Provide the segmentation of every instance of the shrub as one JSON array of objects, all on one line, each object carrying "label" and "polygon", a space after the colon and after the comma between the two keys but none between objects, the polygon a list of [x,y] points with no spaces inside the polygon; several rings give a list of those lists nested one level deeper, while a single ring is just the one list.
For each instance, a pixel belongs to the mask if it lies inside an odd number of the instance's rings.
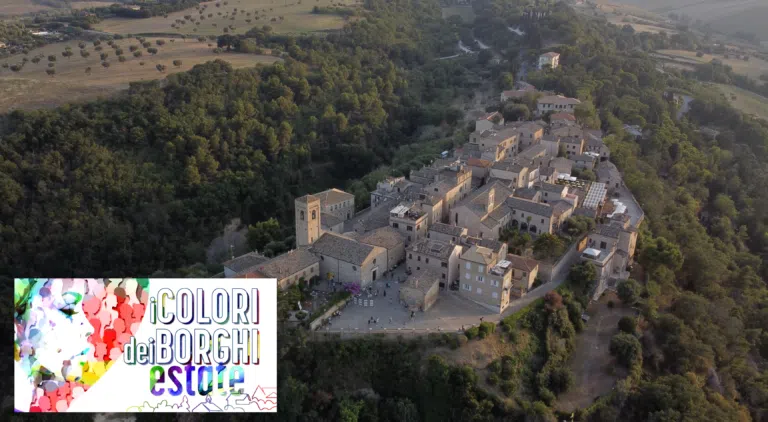
[{"label": "shrub", "polygon": [[469,339],[468,338],[466,335],[462,334],[457,334],[456,337],[457,346],[459,347],[463,346],[467,344]]},{"label": "shrub", "polygon": [[302,321],[307,318],[308,314],[308,312],[303,310],[296,313],[295,316],[297,320]]},{"label": "shrub", "polygon": [[482,339],[491,334],[495,332],[496,325],[494,323],[488,322],[482,322],[479,327],[479,337]]},{"label": "shrub", "polygon": [[491,373],[487,378],[487,380],[488,384],[494,386],[498,384],[500,380],[498,375],[494,373]]},{"label": "shrub", "polygon": [[464,331],[466,336],[467,336],[468,340],[471,340],[479,336],[479,329],[476,325]]},{"label": "shrub", "polygon": [[515,392],[516,386],[513,380],[505,380],[501,383],[500,387],[502,391],[506,396],[510,397]]},{"label": "shrub", "polygon": [[624,333],[620,333],[611,338],[610,349],[610,353],[617,357],[617,361],[628,368],[640,363],[642,359],[642,346],[636,337],[630,334]]},{"label": "shrub", "polygon": [[501,361],[497,359],[490,363],[487,368],[490,372],[496,374],[500,374],[502,366]]},{"label": "shrub", "polygon": [[636,330],[636,319],[628,316],[625,316],[620,319],[618,323],[618,327],[620,331],[630,334],[635,334]]}]

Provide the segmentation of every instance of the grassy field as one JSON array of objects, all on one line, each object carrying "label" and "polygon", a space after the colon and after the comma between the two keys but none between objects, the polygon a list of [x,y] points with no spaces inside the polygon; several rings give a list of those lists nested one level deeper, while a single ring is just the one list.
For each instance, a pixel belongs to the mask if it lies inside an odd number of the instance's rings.
[{"label": "grassy field", "polygon": [[661,15],[666,15],[670,13],[684,14],[690,16],[694,19],[700,19],[704,21],[714,20],[744,10],[762,3],[765,0],[598,0],[598,3],[604,4],[608,3],[617,4],[639,8]]},{"label": "grassy field", "polygon": [[7,16],[18,15],[46,10],[50,10],[53,8],[39,4],[35,4],[30,0],[0,0],[0,16]]},{"label": "grassy field", "polygon": [[752,115],[768,120],[768,99],[755,93],[733,86],[729,85],[716,84],[715,86],[722,92],[734,108],[736,108],[747,114]]},{"label": "grassy field", "polygon": [[740,59],[736,59],[732,58],[726,59],[719,55],[714,55],[705,54],[701,57],[696,57],[696,52],[681,50],[659,50],[658,53],[678,58],[693,63],[708,63],[715,58],[732,67],[734,72],[748,76],[757,80],[763,74],[768,72],[768,62],[754,57],[750,57],[749,61],[744,61]]},{"label": "grassy field", "polygon": [[[95,29],[110,33],[129,34],[170,33],[192,35],[222,35],[225,28],[230,27],[229,34],[242,34],[256,26],[269,25],[278,33],[301,33],[342,28],[345,22],[341,16],[326,14],[312,14],[313,6],[327,7],[336,4],[355,5],[357,0],[229,0],[226,6],[222,0],[216,8],[216,2],[200,3],[208,6],[203,13],[204,19],[199,21],[199,11],[193,8],[169,14],[167,18],[160,16],[144,19],[131,19],[119,18],[107,19],[96,25]],[[184,17],[192,15],[196,22],[187,21]],[[176,23],[177,20],[186,21],[185,24]]]},{"label": "grassy field", "polygon": [[456,15],[460,16],[465,23],[469,23],[473,22],[475,18],[475,14],[473,8],[470,6],[450,6],[448,7],[444,7],[441,9],[443,18],[447,18],[451,16]]},{"label": "grassy field", "polygon": [[103,1],[94,1],[72,2],[68,8],[54,8],[46,5],[35,3],[31,0],[0,0],[0,16],[11,16],[44,11],[55,10],[78,9],[84,9],[94,7],[107,7],[115,2]]},{"label": "grassy field", "polygon": [[633,6],[615,4],[608,2],[602,2],[598,1],[598,6],[595,8],[589,5],[583,5],[576,7],[576,10],[592,17],[604,17],[611,23],[620,26],[631,25],[636,32],[658,33],[664,31],[671,35],[677,33],[677,31],[659,26],[628,22],[624,22],[625,19],[632,21],[639,19],[650,22],[657,22],[663,18],[652,13]]},{"label": "grassy field", "polygon": [[574,386],[566,393],[558,397],[556,406],[560,411],[571,412],[577,409],[588,407],[596,397],[610,392],[616,381],[626,375],[626,370],[615,363],[615,359],[610,355],[609,348],[611,339],[618,331],[618,321],[624,316],[634,316],[634,311],[622,305],[614,307],[609,307],[607,302],[621,303],[616,294],[611,291],[607,291],[597,302],[591,302],[586,312],[591,318],[586,324],[584,331],[577,335],[575,349],[569,361],[569,366],[574,376]]},{"label": "grassy field", "polygon": [[[209,44],[190,40],[184,42],[180,40],[157,47],[154,39],[147,38],[159,52],[153,56],[142,47],[143,57],[134,58],[129,50],[130,45],[140,45],[136,39],[131,38],[118,41],[127,60],[120,64],[112,48],[104,43],[102,52],[110,53],[107,60],[110,64],[109,68],[102,67],[99,54],[90,43],[85,49],[91,53],[88,58],[81,58],[77,42],[61,43],[46,46],[29,53],[29,59],[42,54],[42,60],[36,64],[29,62],[17,73],[9,69],[0,68],[0,113],[18,108],[27,109],[60,105],[67,102],[87,100],[112,95],[128,87],[129,82],[135,81],[161,79],[172,73],[189,70],[195,65],[219,58],[229,62],[235,67],[246,67],[264,63],[271,63],[279,59],[275,57],[232,53],[215,54]],[[51,77],[46,73],[48,55],[56,55],[55,75]],[[0,61],[0,65],[7,63],[11,65],[21,63],[22,55]],[[62,56],[65,46],[70,46],[74,55],[68,59]],[[166,70],[163,74],[155,68],[157,64],[166,65]],[[173,65],[173,60],[181,60],[182,64],[177,67]],[[89,76],[85,71],[89,66],[92,70]]]}]

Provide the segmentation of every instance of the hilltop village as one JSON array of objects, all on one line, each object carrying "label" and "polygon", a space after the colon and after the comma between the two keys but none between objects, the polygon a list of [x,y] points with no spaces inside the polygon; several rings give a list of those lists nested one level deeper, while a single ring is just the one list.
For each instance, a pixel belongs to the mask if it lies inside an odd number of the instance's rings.
[{"label": "hilltop village", "polygon": [[[224,263],[226,277],[276,278],[281,289],[309,280],[328,280],[331,285],[357,284],[364,291],[387,279],[399,283],[398,301],[409,309],[427,312],[445,295],[458,295],[498,315],[539,285],[563,278],[572,264],[587,260],[596,267],[598,276],[594,297],[628,277],[643,212],[627,190],[599,130],[581,128],[573,114],[580,100],[547,93],[538,100],[537,120],[506,122],[498,111],[475,117],[475,127],[466,144],[435,159],[431,164],[402,177],[391,177],[378,183],[371,193],[370,208],[356,213],[354,195],[335,188],[295,199],[296,249],[270,259],[254,251]],[[531,246],[541,239],[566,243],[558,255],[535,260]],[[536,91],[534,86],[520,81],[514,90],[500,93],[501,102]],[[566,232],[577,221],[591,228],[585,233]],[[522,236],[529,241],[513,242],[508,240]]]}]

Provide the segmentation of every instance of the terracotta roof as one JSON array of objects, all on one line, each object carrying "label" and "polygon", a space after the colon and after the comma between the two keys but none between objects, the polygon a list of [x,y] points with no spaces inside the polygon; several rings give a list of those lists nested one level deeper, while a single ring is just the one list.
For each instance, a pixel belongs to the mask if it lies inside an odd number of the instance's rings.
[{"label": "terracotta roof", "polygon": [[505,204],[514,210],[518,210],[541,216],[551,217],[553,213],[553,208],[549,205],[513,197],[511,197],[506,199]]},{"label": "terracotta roof", "polygon": [[344,224],[344,220],[332,214],[328,213],[321,213],[321,224],[327,227],[334,227],[340,224]]},{"label": "terracotta roof", "polygon": [[483,167],[487,168],[492,166],[493,165],[492,161],[475,158],[469,158],[466,163],[470,166],[479,167]]},{"label": "terracotta roof", "polygon": [[251,252],[227,261],[223,263],[223,266],[237,273],[242,271],[247,270],[269,260],[269,258],[262,256],[255,252]]},{"label": "terracotta roof", "polygon": [[273,278],[280,280],[297,273],[320,261],[319,257],[310,252],[308,248],[304,247],[286,253],[278,256],[252,269],[266,277]]},{"label": "terracotta roof", "polygon": [[550,116],[550,120],[552,121],[557,120],[563,120],[576,121],[576,119],[574,115],[570,113],[555,113]]},{"label": "terracotta roof", "polygon": [[555,95],[553,96],[549,96],[541,97],[538,101],[538,103],[551,104],[570,105],[574,105],[582,103],[580,100],[573,98],[566,97],[561,95]]},{"label": "terracotta roof", "polygon": [[504,160],[506,161],[501,161],[493,164],[492,168],[498,170],[511,172],[518,173],[527,167],[513,161]]},{"label": "terracotta roof", "polygon": [[297,198],[296,199],[297,202],[306,203],[310,202],[319,201],[319,198],[313,195],[309,194],[310,195],[307,195]]},{"label": "terracotta roof", "polygon": [[489,249],[497,253],[500,253],[504,244],[500,241],[489,239],[482,239],[480,238],[467,236],[462,238],[462,242],[469,245],[476,245],[484,247]]},{"label": "terracotta roof", "polygon": [[442,223],[434,223],[429,229],[429,231],[433,231],[439,233],[455,236],[459,236],[464,232],[465,228],[459,226],[455,226]]},{"label": "terracotta roof", "polygon": [[323,205],[336,204],[349,200],[354,200],[354,195],[335,188],[334,188],[315,194],[314,196],[318,197]]},{"label": "terracotta roof", "polygon": [[425,267],[420,270],[415,271],[412,275],[408,276],[404,288],[410,288],[418,290],[424,293],[426,293],[434,287],[436,283],[440,282],[442,275],[429,267]]},{"label": "terracotta roof", "polygon": [[326,232],[311,246],[312,252],[319,254],[328,256],[351,264],[360,265],[373,253],[374,247],[337,234]]},{"label": "terracotta roof", "polygon": [[408,250],[419,253],[435,257],[441,260],[447,259],[453,252],[456,245],[435,240],[423,239],[416,242],[409,247]]},{"label": "terracotta roof", "polygon": [[539,265],[537,261],[533,259],[523,257],[518,255],[512,254],[507,254],[505,259],[511,262],[513,267],[530,273],[532,271]]},{"label": "terracotta roof", "polygon": [[382,247],[388,249],[392,249],[404,243],[404,237],[399,231],[389,226],[382,227],[362,235],[358,238],[359,242],[370,245]]}]

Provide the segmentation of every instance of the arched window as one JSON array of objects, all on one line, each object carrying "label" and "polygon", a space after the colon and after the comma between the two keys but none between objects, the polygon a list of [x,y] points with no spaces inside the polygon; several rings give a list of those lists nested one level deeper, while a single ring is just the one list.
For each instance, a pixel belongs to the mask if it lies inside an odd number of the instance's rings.
[{"label": "arched window", "polygon": [[305,217],[305,214],[303,210],[301,210],[300,213],[300,220],[303,221],[304,221]]},{"label": "arched window", "polygon": [[312,210],[312,220],[316,220],[317,216],[316,215],[316,210]]}]

